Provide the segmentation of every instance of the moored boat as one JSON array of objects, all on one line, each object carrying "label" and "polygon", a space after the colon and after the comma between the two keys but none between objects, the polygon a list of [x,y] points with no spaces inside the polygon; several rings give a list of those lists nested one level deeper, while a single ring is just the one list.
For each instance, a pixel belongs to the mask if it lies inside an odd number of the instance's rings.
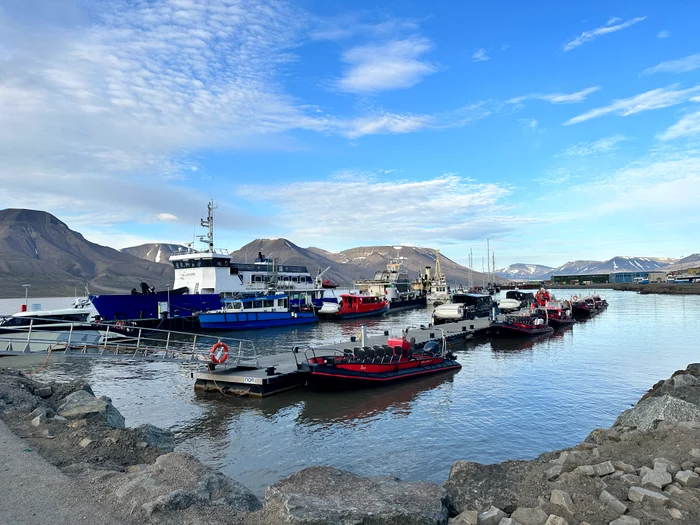
[{"label": "moored boat", "polygon": [[538,317],[528,316],[506,316],[504,321],[496,322],[492,323],[488,329],[489,336],[506,338],[515,337],[530,337],[549,334],[553,333],[553,328],[546,324],[544,320]]},{"label": "moored boat", "polygon": [[365,295],[352,293],[340,294],[340,301],[337,303],[324,303],[321,308],[317,313],[319,317],[333,319],[344,319],[383,315],[389,310],[389,303],[385,298],[375,295]]},{"label": "moored boat", "polygon": [[413,350],[409,342],[404,339],[399,344],[347,349],[335,356],[317,357],[308,357],[301,369],[309,372],[309,386],[326,390],[336,390],[384,385],[443,372],[460,370],[461,366],[454,355],[447,351],[445,340],[441,345],[434,341],[427,342],[421,350]]},{"label": "moored boat", "polygon": [[397,311],[412,308],[422,307],[427,305],[426,297],[423,291],[415,290],[406,270],[399,259],[389,262],[386,269],[377,271],[373,279],[355,280],[354,285],[362,294],[383,296],[388,302],[390,311]]},{"label": "moored boat", "polygon": [[210,311],[197,313],[201,328],[205,330],[242,330],[280,327],[314,323],[318,320],[311,307],[307,308],[289,307],[289,297],[285,294],[273,294],[247,298],[222,300],[222,308]]},{"label": "moored boat", "polygon": [[577,322],[572,313],[569,301],[551,301],[542,306],[538,307],[534,310],[533,315],[544,319],[546,323],[554,328],[559,328],[571,326]]},{"label": "moored boat", "polygon": [[467,319],[473,319],[479,317],[487,317],[490,315],[493,303],[491,295],[464,293],[455,293],[452,298],[452,303],[438,306],[433,312],[432,319],[434,324],[441,324],[451,322],[455,322]]},{"label": "moored boat", "polygon": [[436,250],[435,267],[435,273],[431,279],[429,272],[431,267],[426,267],[426,275],[428,279],[428,290],[426,296],[426,303],[435,306],[450,303],[451,301],[451,291],[441,267],[439,250]]}]

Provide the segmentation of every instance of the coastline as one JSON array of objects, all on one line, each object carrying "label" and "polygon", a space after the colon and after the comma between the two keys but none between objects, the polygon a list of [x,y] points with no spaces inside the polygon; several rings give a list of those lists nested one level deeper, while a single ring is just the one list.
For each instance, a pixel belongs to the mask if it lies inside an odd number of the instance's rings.
[{"label": "coastline", "polygon": [[[188,454],[173,452],[172,433],[147,425],[135,429],[123,428],[123,418],[108,398],[97,398],[86,383],[41,384],[16,371],[0,369],[0,417],[14,434],[1,454],[11,454],[16,467],[31,478],[32,469],[23,463],[41,461],[69,492],[89,494],[83,505],[100,513],[104,523],[206,523],[213,520],[222,523],[257,525],[287,522],[300,523],[446,524],[525,525],[672,523],[679,515],[689,523],[700,522],[700,448],[700,364],[695,364],[656,384],[633,408],[624,412],[610,429],[596,429],[577,447],[544,453],[534,460],[509,461],[488,465],[457,460],[443,485],[421,482],[403,482],[390,476],[365,478],[330,467],[309,467],[268,487],[263,503],[241,484],[204,465]],[[0,512],[19,517],[29,503],[13,499]],[[4,469],[0,478],[7,486],[12,469]],[[16,454],[22,444],[33,453]]]},{"label": "coastline", "polygon": [[637,292],[643,295],[650,294],[689,295],[700,295],[700,283],[651,283],[647,284],[625,283],[597,283],[599,284],[581,285],[557,285],[553,284],[547,287],[553,290],[559,289],[584,290],[601,290],[608,289],[612,290]]}]

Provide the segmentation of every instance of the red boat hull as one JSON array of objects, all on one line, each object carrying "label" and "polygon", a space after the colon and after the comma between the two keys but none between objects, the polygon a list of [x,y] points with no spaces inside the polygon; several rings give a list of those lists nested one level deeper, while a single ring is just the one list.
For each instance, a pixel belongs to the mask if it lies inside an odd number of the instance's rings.
[{"label": "red boat hull", "polygon": [[362,388],[388,384],[427,376],[427,375],[451,371],[459,370],[462,366],[456,361],[439,357],[432,357],[402,361],[395,363],[360,363],[310,364],[310,375],[309,386],[319,389],[328,390],[334,390]]}]

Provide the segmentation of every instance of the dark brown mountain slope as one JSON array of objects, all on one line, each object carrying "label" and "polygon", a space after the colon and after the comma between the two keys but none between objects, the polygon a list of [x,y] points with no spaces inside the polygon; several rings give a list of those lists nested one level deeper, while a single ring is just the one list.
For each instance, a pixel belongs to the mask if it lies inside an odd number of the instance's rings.
[{"label": "dark brown mountain slope", "polygon": [[52,215],[42,211],[15,209],[0,210],[0,296],[5,297],[20,297],[24,295],[23,284],[30,284],[29,292],[30,296],[72,296],[76,287],[81,292],[87,284],[91,292],[108,293],[128,292],[143,280],[158,288],[162,288],[173,283],[173,271],[170,265],[153,263],[89,241]]}]

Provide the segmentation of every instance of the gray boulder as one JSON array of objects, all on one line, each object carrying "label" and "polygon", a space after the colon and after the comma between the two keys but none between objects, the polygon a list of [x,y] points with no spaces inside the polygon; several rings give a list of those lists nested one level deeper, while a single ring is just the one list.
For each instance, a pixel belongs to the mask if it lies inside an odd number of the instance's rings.
[{"label": "gray boulder", "polygon": [[122,476],[105,479],[105,483],[110,485],[107,490],[115,498],[117,503],[132,509],[132,513],[148,518],[155,514],[167,516],[170,512],[180,512],[199,507],[219,507],[222,513],[240,512],[245,513],[261,509],[260,501],[244,486],[221,473],[203,465],[191,455],[183,453],[171,453],[159,456],[153,464]]},{"label": "gray boulder", "polygon": [[661,421],[676,423],[683,421],[696,421],[700,422],[700,407],[692,403],[668,395],[664,395],[659,397],[653,397],[642,400],[636,406],[623,412],[615,422],[614,426],[629,427],[635,427],[640,431],[644,433],[653,431]]},{"label": "gray boulder", "polygon": [[465,461],[458,461],[453,464],[448,479],[443,485],[447,491],[448,503],[452,514],[458,514],[466,510],[478,510],[487,509],[493,506],[503,510],[507,513],[511,513],[519,506],[524,506],[535,502],[520,501],[522,491],[525,487],[530,493],[543,493],[547,491],[545,471],[551,466],[534,461],[507,461],[502,463],[486,465]]},{"label": "gray boulder", "polygon": [[293,523],[297,525],[317,525],[326,524],[349,525],[362,524],[383,525],[442,525],[448,522],[448,511],[444,502],[445,490],[440,486],[424,482],[403,482],[391,476],[363,478],[349,472],[329,467],[309,467],[271,485],[266,491],[263,509],[247,517],[245,523]]},{"label": "gray boulder", "polygon": [[144,424],[134,429],[135,434],[138,441],[147,443],[150,446],[168,452],[174,451],[175,445],[173,432],[148,424]]},{"label": "gray boulder", "polygon": [[92,394],[84,390],[79,390],[67,396],[57,410],[58,415],[70,419],[82,419],[98,417],[103,419],[107,425],[117,428],[125,428],[125,422],[124,418],[117,409],[105,401],[97,398]]}]

